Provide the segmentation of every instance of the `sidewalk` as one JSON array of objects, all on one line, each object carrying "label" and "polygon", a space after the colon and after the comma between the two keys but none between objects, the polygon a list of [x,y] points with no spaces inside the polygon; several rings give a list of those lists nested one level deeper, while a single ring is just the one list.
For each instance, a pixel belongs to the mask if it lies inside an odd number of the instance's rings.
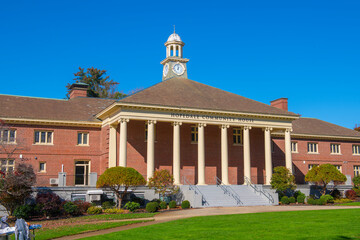
[{"label": "sidewalk", "polygon": [[[360,206],[327,206],[307,205],[297,206],[291,205],[293,206],[260,206],[238,207],[225,207],[207,208],[203,208],[183,210],[169,211],[159,214],[154,217],[154,221],[123,226],[115,228],[108,229],[85,233],[69,236],[68,237],[56,238],[59,240],[66,240],[77,239],[105,234],[120,231],[151,225],[175,220],[186,218],[201,216],[223,215],[236,214],[256,213],[261,212],[270,212],[293,211],[322,210],[345,209],[360,208]],[[140,218],[135,220],[141,220]]]}]

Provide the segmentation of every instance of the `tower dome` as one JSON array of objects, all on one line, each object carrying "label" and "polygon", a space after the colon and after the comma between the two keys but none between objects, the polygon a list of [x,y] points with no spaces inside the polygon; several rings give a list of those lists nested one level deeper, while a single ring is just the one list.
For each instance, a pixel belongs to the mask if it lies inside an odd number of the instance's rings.
[{"label": "tower dome", "polygon": [[168,42],[174,42],[172,41],[182,42],[182,41],[180,37],[177,33],[174,32],[174,33],[170,35],[167,41]]}]

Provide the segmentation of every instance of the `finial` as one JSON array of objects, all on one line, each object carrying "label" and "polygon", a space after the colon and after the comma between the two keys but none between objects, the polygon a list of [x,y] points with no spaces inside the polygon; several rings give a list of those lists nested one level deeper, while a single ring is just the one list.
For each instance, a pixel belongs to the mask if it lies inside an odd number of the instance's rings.
[{"label": "finial", "polygon": [[175,25],[173,25],[174,27],[174,34],[175,32]]}]

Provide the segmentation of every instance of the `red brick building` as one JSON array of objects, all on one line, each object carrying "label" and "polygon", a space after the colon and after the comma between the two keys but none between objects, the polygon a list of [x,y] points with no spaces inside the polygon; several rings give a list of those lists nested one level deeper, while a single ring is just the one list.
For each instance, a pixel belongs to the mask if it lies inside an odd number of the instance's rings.
[{"label": "red brick building", "polygon": [[160,169],[168,169],[173,173],[176,184],[215,184],[215,177],[220,178],[224,184],[244,184],[244,177],[258,184],[269,184],[273,167],[282,165],[292,170],[298,182],[303,184],[305,173],[315,164],[330,163],[337,166],[343,173],[352,177],[356,174],[360,174],[360,133],[318,119],[302,118],[298,115],[288,111],[286,98],[277,99],[269,105],[187,79],[186,64],[189,60],[182,57],[183,42],[175,32],[166,43],[166,59],[160,63],[164,64],[163,81],[153,86],[118,101],[86,97],[86,86],[82,84],[73,84],[69,100],[61,100],[27,97],[0,95],[0,117],[7,125],[1,129],[1,143],[6,150],[0,151],[1,167],[4,172],[13,169],[18,161],[26,160],[32,164],[38,176],[38,186],[58,185],[59,173],[66,173],[66,186],[83,186],[94,185],[94,179],[109,167],[118,166],[127,166],[135,168],[146,178],[151,177],[154,171]]}]

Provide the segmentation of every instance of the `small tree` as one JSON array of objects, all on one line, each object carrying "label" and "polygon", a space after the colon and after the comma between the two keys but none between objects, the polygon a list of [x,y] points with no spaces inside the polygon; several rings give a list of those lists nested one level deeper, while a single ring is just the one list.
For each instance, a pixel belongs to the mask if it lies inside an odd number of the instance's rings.
[{"label": "small tree", "polygon": [[0,180],[0,204],[4,206],[9,214],[12,215],[13,211],[19,206],[25,204],[26,200],[29,199],[33,191],[32,188],[36,181],[36,176],[31,165],[21,163],[16,166],[15,171],[1,174],[2,176]]},{"label": "small tree", "polygon": [[354,186],[354,188],[359,189],[360,187],[360,175],[356,176],[352,179]]},{"label": "small tree", "polygon": [[165,198],[164,197],[175,193],[178,192],[179,188],[178,187],[174,185],[174,179],[173,177],[168,170],[161,170],[159,171],[155,171],[153,177],[149,179],[148,186],[150,188],[154,188],[156,193],[159,193],[161,196],[163,200]]},{"label": "small tree", "polygon": [[274,168],[273,173],[270,184],[272,188],[277,190],[277,192],[279,192],[283,193],[287,190],[295,190],[296,188],[295,179],[294,175],[290,172],[290,170],[283,166],[279,166]]},{"label": "small tree", "polygon": [[133,188],[137,186],[145,185],[146,183],[144,178],[139,172],[132,168],[128,167],[113,167],[106,170],[99,178],[96,185],[99,188],[107,187],[111,189],[115,194],[117,198],[118,202],[117,208],[121,209],[121,204],[122,200],[126,195],[129,188],[131,187]]},{"label": "small tree", "polygon": [[327,185],[332,181],[334,182],[334,185],[345,182],[347,180],[346,176],[339,171],[336,167],[330,164],[321,164],[323,165],[316,166],[311,169],[306,175],[305,177],[305,181],[311,182],[316,184],[318,185],[322,185],[322,195],[326,194]]}]

